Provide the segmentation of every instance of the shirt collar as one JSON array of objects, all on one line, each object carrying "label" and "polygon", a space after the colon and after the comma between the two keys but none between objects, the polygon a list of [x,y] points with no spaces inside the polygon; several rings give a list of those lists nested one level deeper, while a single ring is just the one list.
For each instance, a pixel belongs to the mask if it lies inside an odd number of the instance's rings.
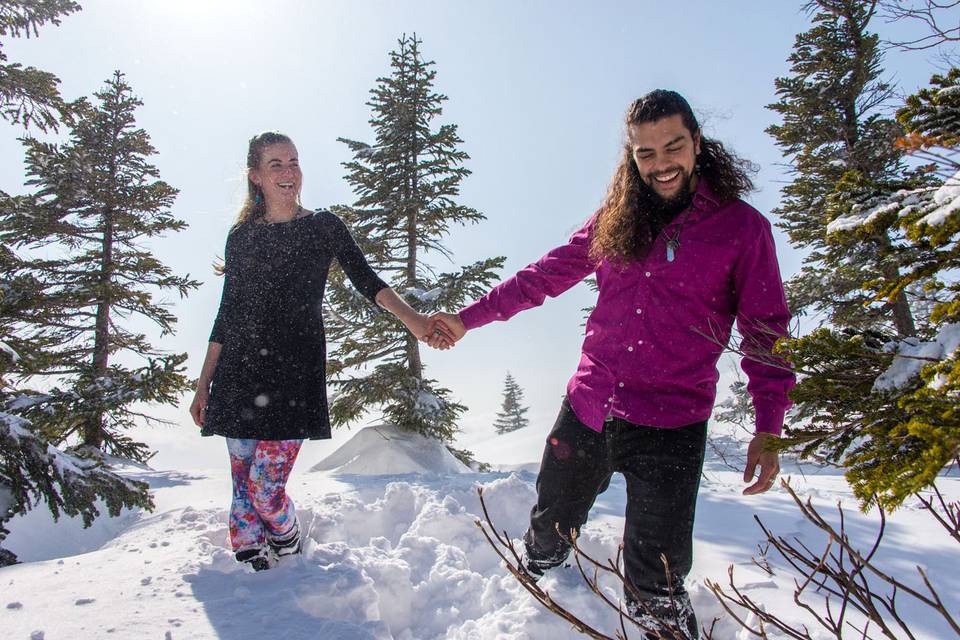
[{"label": "shirt collar", "polygon": [[710,211],[719,207],[720,201],[707,184],[707,180],[701,176],[698,180],[698,185],[693,196],[692,207],[704,211]]}]

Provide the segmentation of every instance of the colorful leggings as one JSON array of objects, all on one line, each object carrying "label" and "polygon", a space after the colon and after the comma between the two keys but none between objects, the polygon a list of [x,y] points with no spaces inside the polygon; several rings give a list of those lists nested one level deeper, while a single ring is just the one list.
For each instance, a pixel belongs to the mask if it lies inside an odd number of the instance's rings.
[{"label": "colorful leggings", "polygon": [[296,524],[294,504],[285,491],[286,483],[301,446],[303,440],[263,440],[226,438],[231,462],[233,489],[230,519],[230,538],[234,551],[262,546],[268,537],[277,538],[289,533]]}]

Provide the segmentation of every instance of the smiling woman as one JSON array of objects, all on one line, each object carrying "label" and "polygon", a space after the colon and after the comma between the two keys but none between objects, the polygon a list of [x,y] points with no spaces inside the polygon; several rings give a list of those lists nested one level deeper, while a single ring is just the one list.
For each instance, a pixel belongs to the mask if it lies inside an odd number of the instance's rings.
[{"label": "smiling woman", "polygon": [[322,300],[329,271],[334,258],[363,297],[393,313],[421,341],[438,329],[426,316],[413,310],[370,268],[343,221],[326,210],[308,211],[300,205],[302,175],[296,146],[287,135],[270,130],[252,137],[247,152],[247,198],[226,240],[223,293],[190,412],[202,435],[226,437],[234,485],[230,521],[230,539],[236,559],[257,571],[270,568],[277,557],[300,552],[300,527],[293,503],[286,495],[285,486],[304,439],[330,439],[331,435],[326,392],[326,350]]}]

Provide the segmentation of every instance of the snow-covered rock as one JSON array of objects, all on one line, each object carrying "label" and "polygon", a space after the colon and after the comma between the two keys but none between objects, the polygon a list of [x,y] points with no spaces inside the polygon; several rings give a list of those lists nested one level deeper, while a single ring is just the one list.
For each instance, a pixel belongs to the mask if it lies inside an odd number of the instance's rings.
[{"label": "snow-covered rock", "polygon": [[451,454],[442,442],[414,433],[401,430],[391,425],[378,425],[362,429],[355,436],[329,456],[312,467],[310,471],[331,471],[341,474],[374,475],[388,475],[412,473],[469,473],[470,469]]}]

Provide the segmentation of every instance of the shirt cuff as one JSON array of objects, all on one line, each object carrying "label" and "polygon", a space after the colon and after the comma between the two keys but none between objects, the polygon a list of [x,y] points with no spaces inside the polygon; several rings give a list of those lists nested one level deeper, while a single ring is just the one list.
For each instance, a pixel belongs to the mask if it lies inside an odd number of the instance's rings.
[{"label": "shirt cuff", "polygon": [[786,407],[763,406],[755,407],[756,417],[756,433],[769,433],[773,435],[780,436],[782,431]]}]

